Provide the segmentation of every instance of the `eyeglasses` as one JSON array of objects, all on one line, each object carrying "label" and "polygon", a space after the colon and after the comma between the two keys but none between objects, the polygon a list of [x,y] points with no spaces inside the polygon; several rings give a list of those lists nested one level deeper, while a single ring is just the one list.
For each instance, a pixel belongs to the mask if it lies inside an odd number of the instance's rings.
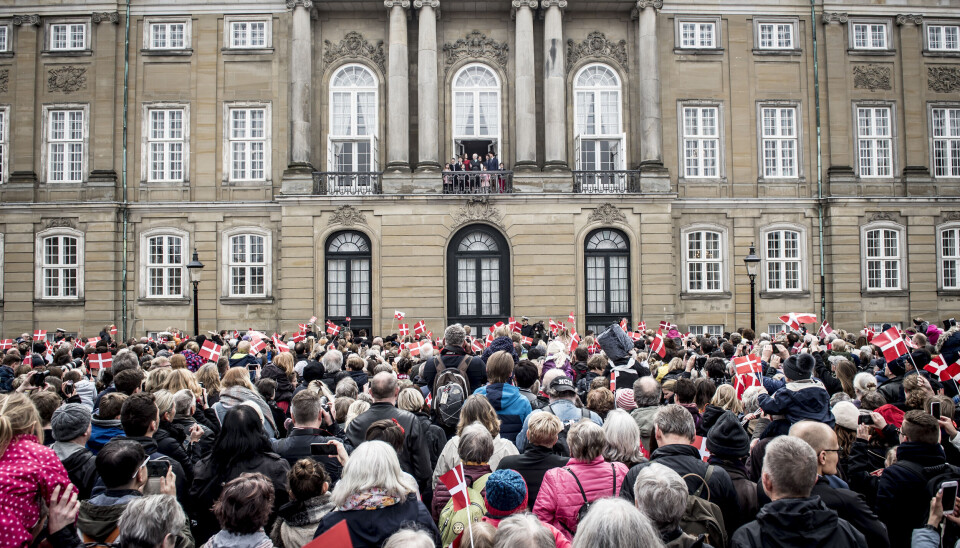
[{"label": "eyeglasses", "polygon": [[824,449],[821,451],[828,452],[836,452],[838,453],[842,451],[842,448],[839,448],[835,449]]},{"label": "eyeglasses", "polygon": [[137,476],[140,470],[141,469],[145,467],[150,459],[147,457],[142,463],[140,466],[138,466],[133,475],[131,479],[136,479]]}]

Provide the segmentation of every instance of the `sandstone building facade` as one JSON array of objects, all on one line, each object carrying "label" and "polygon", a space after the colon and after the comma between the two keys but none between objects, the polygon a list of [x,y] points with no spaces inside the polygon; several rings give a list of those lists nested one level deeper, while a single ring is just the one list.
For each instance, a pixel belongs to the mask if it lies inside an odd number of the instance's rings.
[{"label": "sandstone building facade", "polygon": [[[960,4],[933,0],[821,2],[765,1],[738,4],[684,0],[335,0],[60,2],[0,5],[0,331],[6,338],[38,327],[92,333],[113,322],[128,336],[192,326],[192,290],[185,267],[195,249],[205,266],[198,289],[201,330],[259,328],[287,331],[314,315],[386,333],[397,309],[436,332],[452,320],[482,326],[512,315],[559,319],[575,312],[580,331],[625,317],[654,323],[665,318],[698,333],[750,324],[750,285],[743,259],[753,245],[762,260],[756,282],[757,328],[764,331],[785,311],[816,312],[838,328],[943,317],[958,310],[960,289]],[[490,152],[498,157],[491,173],[444,171],[452,156]]]}]

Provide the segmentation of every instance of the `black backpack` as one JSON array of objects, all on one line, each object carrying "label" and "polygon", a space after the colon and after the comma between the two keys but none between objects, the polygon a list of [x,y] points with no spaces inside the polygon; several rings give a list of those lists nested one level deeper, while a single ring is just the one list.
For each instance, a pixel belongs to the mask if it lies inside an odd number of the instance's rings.
[{"label": "black backpack", "polygon": [[[558,441],[554,448],[554,453],[564,456],[569,456],[570,454],[569,446],[567,440],[568,432],[572,426],[581,420],[586,419],[590,419],[590,411],[585,408],[581,408],[581,418],[574,420],[562,421],[563,425],[563,429],[558,435]],[[552,408],[552,404],[548,404],[543,410],[556,416],[557,415]]]},{"label": "black backpack", "polygon": [[437,389],[452,382],[456,382],[462,385],[463,389],[468,395],[472,393],[469,378],[467,372],[471,359],[471,355],[465,355],[456,369],[448,369],[440,357],[431,358],[435,361],[435,366],[436,372],[431,392],[437,398]]}]

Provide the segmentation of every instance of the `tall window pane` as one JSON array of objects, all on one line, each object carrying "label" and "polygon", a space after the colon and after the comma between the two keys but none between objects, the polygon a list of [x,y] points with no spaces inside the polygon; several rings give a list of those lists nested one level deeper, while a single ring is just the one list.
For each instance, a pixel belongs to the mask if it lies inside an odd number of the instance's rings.
[{"label": "tall window pane", "polygon": [[481,323],[479,324],[493,323],[509,313],[509,258],[506,243],[501,235],[492,229],[478,226],[461,229],[451,242],[448,252],[449,267],[448,274],[450,286],[448,290],[450,322]]},{"label": "tall window pane", "polygon": [[623,232],[615,229],[606,228],[593,231],[588,235],[584,250],[586,273],[586,297],[587,325],[603,326],[618,322],[625,317],[630,321],[630,287],[629,270],[630,250],[627,237]]}]

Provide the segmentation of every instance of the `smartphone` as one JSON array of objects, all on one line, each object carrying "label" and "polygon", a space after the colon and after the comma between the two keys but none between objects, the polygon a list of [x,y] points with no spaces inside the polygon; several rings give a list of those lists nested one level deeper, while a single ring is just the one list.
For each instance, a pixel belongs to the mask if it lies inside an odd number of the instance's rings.
[{"label": "smartphone", "polygon": [[949,481],[941,484],[940,489],[942,493],[942,497],[943,515],[953,515],[955,510],[955,502],[958,491],[958,485],[957,481]]},{"label": "smartphone", "polygon": [[930,401],[930,414],[934,417],[939,419],[941,416],[941,402],[937,401]]},{"label": "smartphone", "polygon": [[873,417],[869,414],[860,414],[858,418],[858,424],[872,425],[874,424]]},{"label": "smartphone", "polygon": [[170,461],[162,460],[149,460],[147,463],[148,477],[166,477],[171,465]]},{"label": "smartphone", "polygon": [[311,451],[311,456],[335,456],[338,454],[338,450],[337,446],[331,443],[314,443],[310,445]]}]

